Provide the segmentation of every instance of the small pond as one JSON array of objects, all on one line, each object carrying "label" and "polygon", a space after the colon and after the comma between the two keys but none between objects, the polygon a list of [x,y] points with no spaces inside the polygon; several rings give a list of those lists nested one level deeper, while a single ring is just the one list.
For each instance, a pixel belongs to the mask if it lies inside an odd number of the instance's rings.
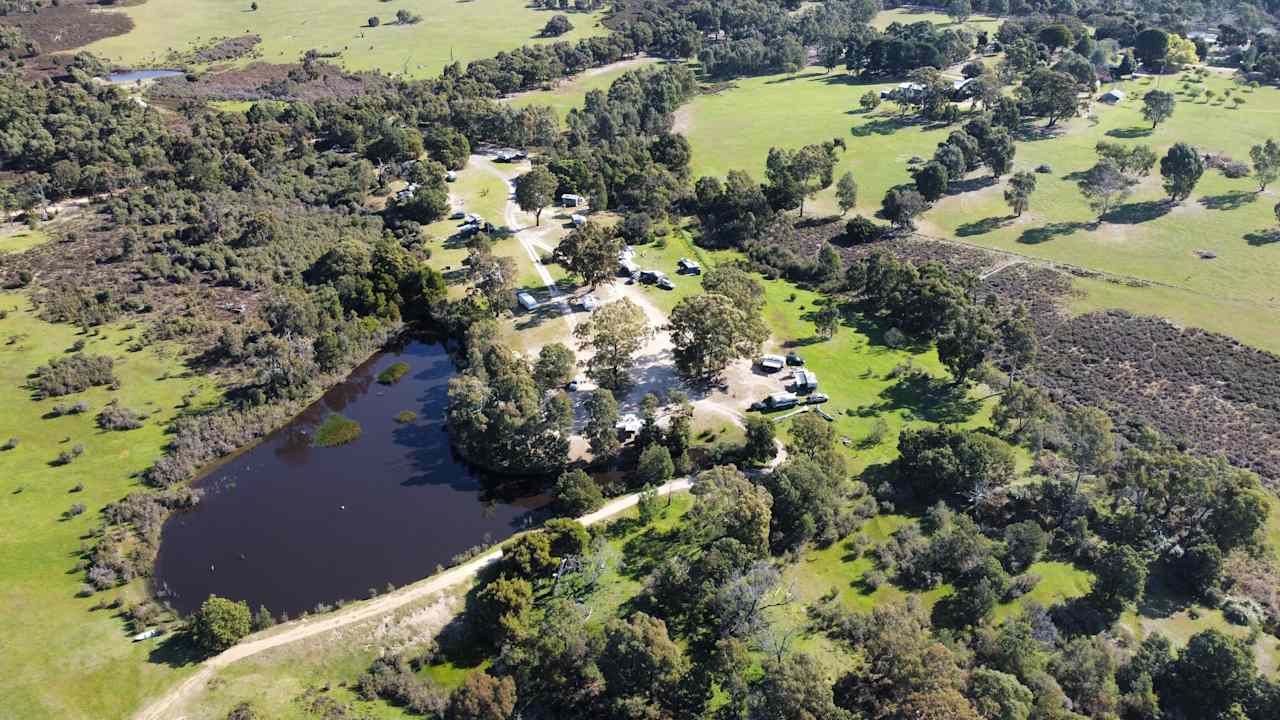
[{"label": "small pond", "polygon": [[[496,542],[539,520],[547,498],[531,494],[528,484],[506,481],[502,490],[454,456],[444,427],[448,382],[456,371],[442,344],[416,339],[377,354],[288,425],[267,436],[262,443],[219,465],[195,483],[205,494],[197,509],[174,515],[165,525],[154,577],[157,587],[181,613],[193,611],[211,593],[294,616],[321,603],[368,597],[368,589],[409,583],[433,574],[437,565],[488,539]],[[333,411],[360,423],[363,434],[352,443],[327,449],[312,445],[313,430]],[[398,361],[411,368],[397,383],[389,386],[376,382],[377,374]],[[394,416],[406,409],[418,413],[417,421],[398,424]]]},{"label": "small pond", "polygon": [[181,76],[185,74],[183,70],[161,69],[155,69],[151,70],[135,70],[111,74],[106,77],[107,82],[115,84],[149,80],[167,77]]}]

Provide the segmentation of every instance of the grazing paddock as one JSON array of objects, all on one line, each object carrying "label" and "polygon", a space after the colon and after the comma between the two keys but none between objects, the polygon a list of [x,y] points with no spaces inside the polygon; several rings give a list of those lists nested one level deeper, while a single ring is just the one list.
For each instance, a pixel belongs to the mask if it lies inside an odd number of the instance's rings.
[{"label": "grazing paddock", "polygon": [[[341,52],[336,62],[350,70],[380,70],[416,78],[432,77],[448,64],[483,59],[520,46],[548,40],[536,37],[553,13],[530,8],[524,0],[432,0],[356,3],[327,0],[260,0],[258,11],[251,11],[248,0],[233,3],[226,0],[151,0],[121,9],[135,24],[130,32],[94,43],[85,48],[112,62],[127,66],[163,64],[172,50],[183,54],[214,39],[256,33],[263,38],[256,51],[260,60],[275,63],[295,62],[311,48],[324,53]],[[574,30],[554,40],[574,40],[605,32],[597,14],[571,13]],[[395,25],[395,13],[402,9],[421,16],[421,21],[410,25]],[[367,27],[371,15],[381,19],[380,27]]]},{"label": "grazing paddock", "polygon": [[[184,394],[198,390],[197,405],[213,398],[214,380],[191,377],[167,346],[159,345],[132,353],[128,349],[143,329],[113,326],[93,335],[80,334],[71,324],[49,324],[34,316],[25,293],[0,292],[0,309],[8,312],[0,323],[0,443],[16,437],[17,447],[0,452],[0,574],[6,580],[0,592],[0,636],[7,638],[0,656],[0,708],[21,708],[23,718],[123,718],[144,699],[176,683],[191,669],[156,651],[163,639],[133,643],[121,609],[90,609],[119,596],[127,605],[148,597],[141,580],[85,598],[77,597],[85,574],[73,571],[82,535],[99,526],[101,508],[140,487],[133,475],[152,465],[167,441],[166,427],[184,407]],[[35,401],[26,386],[28,374],[51,359],[67,356],[74,343],[83,340],[85,353],[112,356],[120,390],[98,387],[68,396]],[[123,432],[96,428],[95,416],[111,400],[147,416],[141,428]],[[52,406],[87,401],[87,412],[51,417]],[[62,467],[50,463],[60,452],[82,444],[83,454]],[[82,514],[62,519],[74,503],[84,506]],[[33,637],[33,628],[39,628],[39,643],[15,640]]]},{"label": "grazing paddock", "polygon": [[[1076,188],[1077,174],[1095,163],[1094,146],[1100,141],[1149,144],[1160,154],[1179,140],[1247,163],[1249,147],[1271,136],[1280,138],[1280,89],[1244,87],[1217,73],[1192,86],[1203,93],[1195,100],[1183,92],[1180,77],[1143,78],[1118,85],[1129,95],[1116,106],[1093,103],[1092,118],[1080,117],[1048,130],[1037,120],[1018,147],[1014,170],[1030,170],[1047,163],[1053,172],[1036,175],[1039,185],[1023,218],[1014,218],[1003,199],[1004,182],[994,183],[984,169],[966,179],[964,190],[946,196],[921,217],[921,232],[971,244],[1138,279],[1152,286],[1133,287],[1092,280],[1079,282],[1085,292],[1076,309],[1121,308],[1227,334],[1261,348],[1280,352],[1280,336],[1274,332],[1274,318],[1280,304],[1273,280],[1280,268],[1280,231],[1272,208],[1280,199],[1280,185],[1259,193],[1253,178],[1228,179],[1216,170],[1208,170],[1190,199],[1177,206],[1166,205],[1157,167],[1127,201],[1100,222]],[[869,114],[858,108],[858,97],[868,90],[879,92],[893,84],[861,84],[843,72],[811,68],[791,76],[780,75],[740,80],[731,89],[698,97],[682,110],[678,119],[692,145],[694,175],[723,175],[732,169],[746,169],[760,181],[770,146],[794,147],[841,137],[849,146],[836,167],[836,177],[851,170],[859,184],[858,213],[874,214],[886,189],[911,180],[906,161],[915,156],[927,159],[954,127],[922,126],[900,116],[894,103],[886,102]],[[1153,131],[1141,116],[1141,94],[1158,87],[1179,92],[1174,116]],[[811,214],[834,212],[834,191],[828,188],[809,204]],[[1228,89],[1245,104],[1222,101]],[[1213,102],[1206,100],[1205,90],[1214,91]]]}]

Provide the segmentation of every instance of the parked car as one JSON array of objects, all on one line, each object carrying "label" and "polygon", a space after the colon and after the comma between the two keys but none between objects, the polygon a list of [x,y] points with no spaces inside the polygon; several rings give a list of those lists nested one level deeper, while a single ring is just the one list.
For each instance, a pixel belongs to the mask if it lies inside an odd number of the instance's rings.
[{"label": "parked car", "polygon": [[823,393],[814,393],[806,397],[805,402],[806,404],[813,405],[825,403],[829,401],[829,397]]},{"label": "parked car", "polygon": [[795,352],[793,351],[786,356],[786,364],[794,366],[803,366],[805,362],[804,358]]},{"label": "parked car", "polygon": [[449,220],[465,220],[467,215],[463,210],[457,210],[452,212],[449,216]]},{"label": "parked car", "polygon": [[656,283],[658,287],[667,290],[674,290],[675,286],[674,282],[667,277],[664,276],[659,278]]},{"label": "parked car", "polygon": [[566,384],[566,390],[569,392],[577,392],[579,388],[579,380],[575,379]]}]

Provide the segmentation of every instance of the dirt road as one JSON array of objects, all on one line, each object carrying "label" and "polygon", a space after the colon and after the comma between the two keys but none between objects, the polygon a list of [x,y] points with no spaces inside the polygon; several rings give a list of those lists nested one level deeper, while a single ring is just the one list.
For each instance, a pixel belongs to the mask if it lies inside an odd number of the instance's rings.
[{"label": "dirt road", "polygon": [[[162,720],[176,717],[171,714],[200,692],[218,670],[240,660],[262,652],[390,613],[410,603],[470,581],[482,570],[502,557],[501,549],[497,549],[440,574],[367,602],[320,617],[303,619],[274,628],[264,636],[247,640],[204,662],[196,673],[165,695],[151,702],[135,716],[136,720]],[[599,523],[623,512],[637,504],[641,494],[637,493],[618,498],[607,503],[598,511],[578,518],[584,526]],[[656,490],[660,496],[690,489],[692,482],[687,478],[672,481]]]}]

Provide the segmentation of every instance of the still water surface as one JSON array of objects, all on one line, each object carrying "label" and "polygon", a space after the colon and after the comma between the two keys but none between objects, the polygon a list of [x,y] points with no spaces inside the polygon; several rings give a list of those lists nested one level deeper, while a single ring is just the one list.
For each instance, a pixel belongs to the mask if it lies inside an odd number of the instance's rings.
[{"label": "still water surface", "polygon": [[[156,569],[156,584],[183,613],[192,611],[211,593],[293,615],[319,604],[366,597],[369,589],[404,584],[426,577],[457,554],[489,538],[495,542],[538,520],[546,499],[525,488],[508,489],[499,500],[492,484],[453,455],[444,426],[448,382],[456,370],[441,344],[412,340],[401,347],[378,354],[285,427],[273,432],[259,445],[218,466],[195,484],[206,493],[196,510],[175,515],[165,524]],[[333,448],[313,447],[311,434],[329,412],[338,412],[362,424],[362,436],[351,444]],[[399,360],[408,364],[411,370],[394,386],[377,384],[376,374]],[[401,425],[393,417],[405,409],[419,413],[417,422]]]},{"label": "still water surface", "polygon": [[109,83],[127,83],[169,77],[185,75],[184,71],[178,70],[135,70],[131,71],[109,74],[106,79]]}]

